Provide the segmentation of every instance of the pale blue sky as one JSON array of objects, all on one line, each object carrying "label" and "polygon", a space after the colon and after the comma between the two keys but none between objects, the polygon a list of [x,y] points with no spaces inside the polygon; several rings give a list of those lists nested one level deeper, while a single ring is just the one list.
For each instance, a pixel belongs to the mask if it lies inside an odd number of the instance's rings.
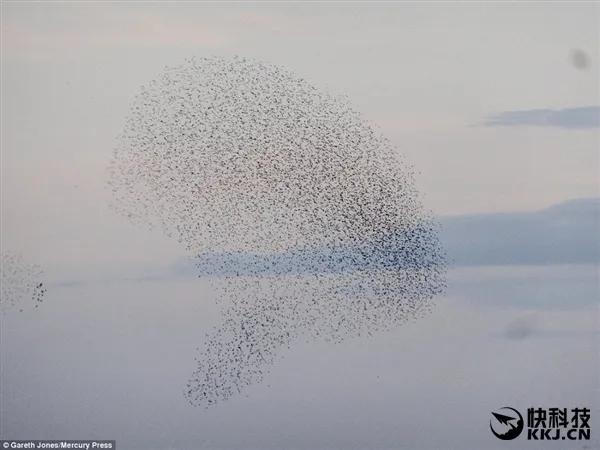
[{"label": "pale blue sky", "polygon": [[[600,35],[599,4],[590,2],[334,3],[210,3],[140,2],[2,3],[2,249],[17,251],[41,267],[52,284],[43,307],[2,317],[2,438],[115,438],[120,448],[176,449],[308,448],[316,450],[363,448],[451,449],[542,448],[524,440],[502,443],[488,432],[489,412],[508,405],[523,410],[532,405],[594,407],[592,435],[600,429],[598,315],[598,201],[600,197],[598,108]],[[166,66],[178,65],[184,58],[214,54],[250,56],[284,66],[323,89],[345,95],[396,144],[418,173],[416,180],[426,206],[433,209],[445,225],[443,239],[457,265],[450,273],[450,288],[429,317],[390,334],[330,347],[310,344],[288,353],[265,384],[211,412],[190,408],[181,394],[206,334],[219,318],[209,286],[188,273],[174,273],[190,255],[161,233],[139,229],[109,212],[103,174],[134,96]],[[584,50],[591,63],[584,71],[572,65],[572,50]],[[523,339],[508,339],[516,324],[529,330]],[[504,126],[479,126],[491,118]]]}]

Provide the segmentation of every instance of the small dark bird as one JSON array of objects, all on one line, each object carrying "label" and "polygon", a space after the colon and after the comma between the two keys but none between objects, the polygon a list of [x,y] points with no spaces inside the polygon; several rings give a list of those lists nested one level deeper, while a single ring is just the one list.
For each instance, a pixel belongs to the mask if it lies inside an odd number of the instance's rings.
[{"label": "small dark bird", "polygon": [[570,59],[574,67],[579,70],[587,70],[590,65],[590,59],[588,55],[584,51],[579,49],[576,49],[571,51]]}]

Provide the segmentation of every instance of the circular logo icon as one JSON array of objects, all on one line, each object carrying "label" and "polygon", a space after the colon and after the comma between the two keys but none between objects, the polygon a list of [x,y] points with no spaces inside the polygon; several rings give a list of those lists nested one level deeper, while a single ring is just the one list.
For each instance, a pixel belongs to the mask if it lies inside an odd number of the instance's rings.
[{"label": "circular logo icon", "polygon": [[492,432],[498,439],[505,440],[512,440],[518,437],[523,430],[524,426],[523,418],[519,412],[513,408],[509,407],[503,407],[497,412],[492,412],[492,418],[490,421],[490,428]]}]

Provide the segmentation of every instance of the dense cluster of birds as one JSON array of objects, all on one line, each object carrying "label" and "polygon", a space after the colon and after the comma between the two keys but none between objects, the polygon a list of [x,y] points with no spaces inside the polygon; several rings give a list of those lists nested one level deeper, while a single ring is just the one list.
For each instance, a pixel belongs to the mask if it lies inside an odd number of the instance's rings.
[{"label": "dense cluster of birds", "polygon": [[249,59],[212,57],[186,60],[181,66],[166,69],[160,78],[143,87],[131,106],[131,112],[115,150],[107,174],[114,200],[111,207],[139,225],[160,229],[183,244],[197,259],[198,275],[210,279],[222,303],[222,322],[207,336],[206,347],[198,359],[198,369],[191,378],[186,393],[193,405],[212,406],[242,392],[246,387],[261,381],[285,347],[290,348],[301,339],[334,342],[388,330],[429,311],[434,297],[445,291],[445,254],[438,238],[438,224],[420,202],[411,169],[400,158],[398,150],[343,97],[325,93],[280,67]]},{"label": "dense cluster of birds", "polygon": [[1,255],[0,310],[3,314],[13,308],[18,308],[21,313],[29,301],[37,308],[43,300],[46,290],[42,281],[43,271],[37,266],[26,261],[24,257],[17,253],[9,251],[3,251]]}]

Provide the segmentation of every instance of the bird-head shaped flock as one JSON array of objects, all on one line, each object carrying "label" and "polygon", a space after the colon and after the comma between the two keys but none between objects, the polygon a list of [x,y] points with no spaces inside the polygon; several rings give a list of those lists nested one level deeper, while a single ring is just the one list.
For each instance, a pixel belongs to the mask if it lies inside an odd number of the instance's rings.
[{"label": "bird-head shaped flock", "polygon": [[134,101],[106,176],[113,193],[112,209],[141,225],[157,228],[186,246],[191,255],[197,256],[198,276],[207,277],[223,299],[222,321],[210,334],[185,393],[194,405],[213,406],[243,391],[245,387],[261,381],[284,348],[302,340],[316,339],[334,343],[392,329],[429,311],[433,298],[444,291],[446,266],[435,220],[421,205],[411,168],[403,163],[398,149],[343,98],[317,89],[308,82],[279,67],[251,59],[211,57],[186,60],[181,66],[166,69],[160,78],[143,87]]}]

